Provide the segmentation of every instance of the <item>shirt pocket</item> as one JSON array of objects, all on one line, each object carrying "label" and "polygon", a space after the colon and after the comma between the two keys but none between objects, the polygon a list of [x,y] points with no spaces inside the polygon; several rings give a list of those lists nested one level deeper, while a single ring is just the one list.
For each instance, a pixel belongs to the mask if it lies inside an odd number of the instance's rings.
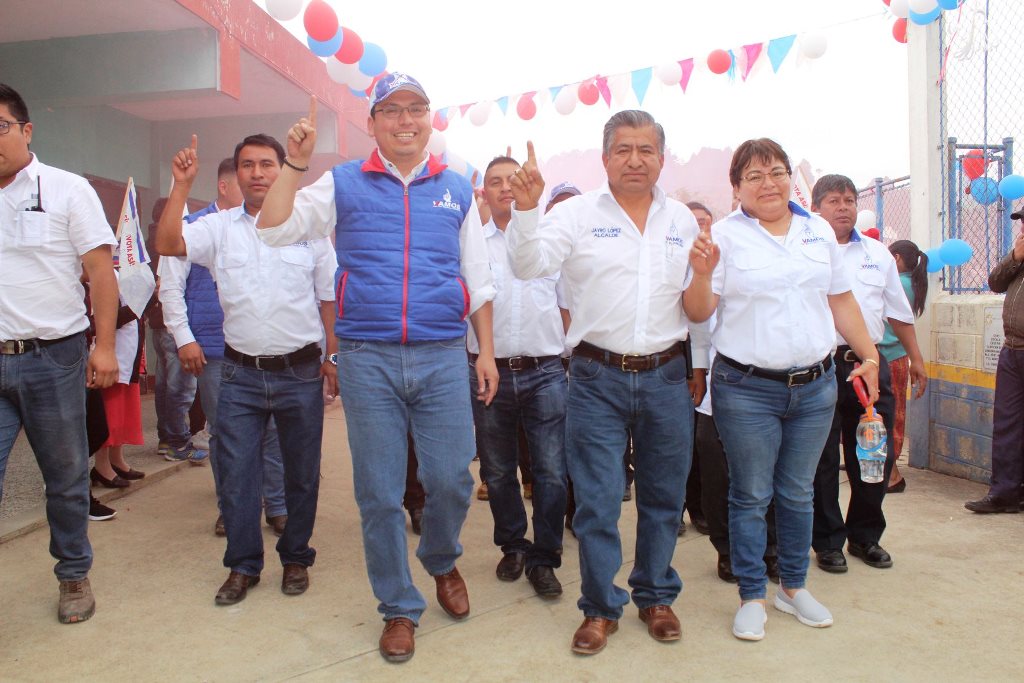
[{"label": "shirt pocket", "polygon": [[681,291],[686,279],[689,262],[689,247],[693,245],[674,236],[670,236],[665,239],[664,251],[662,261],[661,283],[665,285]]},{"label": "shirt pocket", "polygon": [[857,274],[858,281],[865,285],[872,287],[881,288],[885,288],[885,279],[883,275],[879,270],[868,268],[860,268]]},{"label": "shirt pocket", "polygon": [[557,277],[544,277],[528,281],[527,285],[529,288],[533,303],[541,311],[547,311],[557,309],[556,292]]},{"label": "shirt pocket", "polygon": [[772,257],[770,253],[752,250],[739,253],[733,259],[735,288],[739,294],[755,295],[780,286],[780,264],[774,268],[778,259]]},{"label": "shirt pocket", "polygon": [[17,213],[16,224],[17,228],[16,235],[16,244],[20,247],[36,247],[44,245],[49,241],[50,225],[50,218],[48,213],[37,211],[21,211]]},{"label": "shirt pocket", "polygon": [[803,258],[803,268],[801,268],[799,281],[802,287],[811,287],[825,291],[829,291],[832,277],[832,266],[829,248],[824,244],[811,244],[803,247],[801,251]]}]

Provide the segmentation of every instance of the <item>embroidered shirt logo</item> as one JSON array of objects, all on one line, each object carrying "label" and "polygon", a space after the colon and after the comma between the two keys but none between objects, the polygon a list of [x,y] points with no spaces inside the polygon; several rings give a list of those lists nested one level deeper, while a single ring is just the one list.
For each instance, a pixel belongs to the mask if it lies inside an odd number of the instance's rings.
[{"label": "embroidered shirt logo", "polygon": [[861,265],[861,270],[867,270],[880,271],[880,267],[872,261],[869,255],[865,254],[864,260]]},{"label": "embroidered shirt logo", "polygon": [[676,225],[673,222],[666,237],[666,245],[669,246],[683,247],[684,243],[678,232]]},{"label": "embroidered shirt logo", "polygon": [[445,208],[457,211],[461,211],[460,203],[452,201],[452,196],[449,189],[446,189],[441,200],[435,200],[432,205],[436,208]]},{"label": "embroidered shirt logo", "polygon": [[614,238],[619,236],[621,232],[621,228],[617,227],[596,227],[591,230],[593,238]]},{"label": "embroidered shirt logo", "polygon": [[806,245],[820,243],[825,243],[826,241],[824,237],[816,234],[808,228],[805,228],[801,237],[801,244]]}]

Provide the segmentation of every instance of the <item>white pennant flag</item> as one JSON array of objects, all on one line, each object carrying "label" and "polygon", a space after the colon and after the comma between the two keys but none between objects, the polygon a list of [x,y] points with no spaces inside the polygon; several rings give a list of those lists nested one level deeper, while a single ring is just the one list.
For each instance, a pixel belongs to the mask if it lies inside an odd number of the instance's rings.
[{"label": "white pennant flag", "polygon": [[118,226],[117,235],[119,241],[118,256],[117,260],[120,272],[119,286],[121,298],[140,319],[155,289],[155,280],[149,264],[150,258],[145,246],[139,216],[136,192],[133,179],[129,178]]}]

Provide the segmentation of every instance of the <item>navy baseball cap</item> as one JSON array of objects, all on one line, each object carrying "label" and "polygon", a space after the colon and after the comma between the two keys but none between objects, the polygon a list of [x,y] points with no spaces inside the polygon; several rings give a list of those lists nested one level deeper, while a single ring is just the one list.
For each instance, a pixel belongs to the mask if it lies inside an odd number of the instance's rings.
[{"label": "navy baseball cap", "polygon": [[398,91],[407,91],[415,93],[421,97],[429,104],[429,99],[420,83],[412,77],[402,73],[395,72],[379,80],[373,90],[370,102],[370,110],[373,111],[377,105]]},{"label": "navy baseball cap", "polygon": [[1024,219],[1024,209],[1020,209],[1010,215],[1011,219],[1015,220],[1019,220]]},{"label": "navy baseball cap", "polygon": [[576,195],[582,195],[581,191],[576,186],[569,182],[563,182],[553,188],[549,196],[549,202],[554,200],[558,196],[563,194]]}]

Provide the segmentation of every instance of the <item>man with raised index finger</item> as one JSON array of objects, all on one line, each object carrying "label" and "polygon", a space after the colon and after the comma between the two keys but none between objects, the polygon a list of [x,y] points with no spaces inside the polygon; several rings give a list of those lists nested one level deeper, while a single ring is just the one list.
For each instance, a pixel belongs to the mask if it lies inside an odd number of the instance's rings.
[{"label": "man with raised index finger", "polygon": [[[634,567],[629,579],[633,599],[652,639],[673,642],[681,638],[680,624],[671,607],[683,584],[671,564],[692,455],[693,403],[687,384],[686,340],[691,323],[684,311],[692,290],[697,301],[705,301],[718,252],[706,233],[700,233],[694,215],[683,204],[669,198],[656,186],[664,161],[665,132],[647,112],[632,110],[613,114],[604,128],[603,160],[608,179],[606,186],[560,203],[541,219],[538,204],[544,188],[532,144],[528,144],[528,161],[511,181],[515,203],[508,234],[513,270],[518,278],[535,278],[561,270],[573,307],[566,345],[574,348],[569,373],[566,442],[568,470],[576,491],[577,507],[573,523],[580,547],[582,594],[578,604],[585,618],[573,637],[571,651],[588,656],[603,650],[631,596],[613,582],[623,560],[617,525],[625,477],[621,462],[628,429],[634,437],[638,518]],[[704,321],[711,311],[686,308],[696,322]]]},{"label": "man with raised index finger", "polygon": [[455,565],[462,552],[459,535],[468,510],[474,480],[468,468],[475,452],[466,346],[466,318],[471,319],[479,344],[475,375],[476,398],[489,404],[498,387],[492,330],[493,285],[482,226],[470,183],[425,150],[431,132],[428,97],[418,81],[399,72],[380,79],[371,93],[368,129],[378,145],[367,160],[342,163],[299,192],[296,187],[308,165],[316,140],[315,98],[308,115],[289,130],[287,167],[265,201],[257,223],[261,239],[272,246],[335,233],[338,261],[338,382],[347,422],[356,500],[360,510],[368,575],[385,624],[378,648],[387,661],[404,662],[414,655],[414,630],[426,605],[409,572],[402,500],[405,487],[409,432],[415,444],[419,478],[426,495],[417,557],[435,581],[438,603],[453,619],[465,619],[470,609],[466,586]]}]

